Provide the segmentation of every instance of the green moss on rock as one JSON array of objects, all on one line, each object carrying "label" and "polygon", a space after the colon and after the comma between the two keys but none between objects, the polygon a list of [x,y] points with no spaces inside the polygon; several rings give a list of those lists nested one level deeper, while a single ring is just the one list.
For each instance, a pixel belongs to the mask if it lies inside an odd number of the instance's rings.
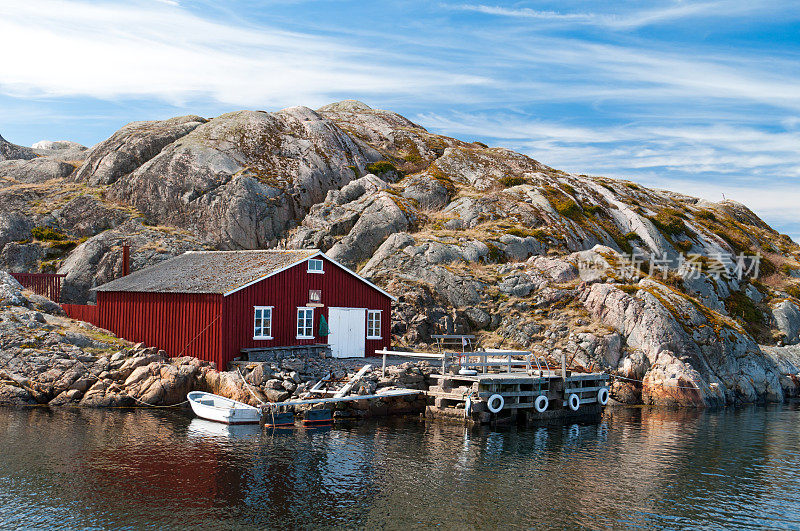
[{"label": "green moss on rock", "polygon": [[379,175],[390,172],[396,172],[398,171],[394,164],[388,161],[384,160],[366,165],[365,169],[367,173],[371,173],[377,175]]},{"label": "green moss on rock", "polygon": [[66,240],[67,236],[63,233],[57,230],[50,227],[44,226],[34,227],[31,231],[32,236],[37,240],[46,241],[59,241]]}]

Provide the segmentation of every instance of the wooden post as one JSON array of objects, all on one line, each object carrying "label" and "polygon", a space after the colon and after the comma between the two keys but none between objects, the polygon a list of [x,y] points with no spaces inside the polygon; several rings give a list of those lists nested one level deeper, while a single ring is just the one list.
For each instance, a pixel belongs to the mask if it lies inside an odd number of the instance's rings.
[{"label": "wooden post", "polygon": [[387,356],[386,349],[383,350],[382,359],[382,366],[381,377],[385,377],[386,364],[387,360]]},{"label": "wooden post", "polygon": [[562,377],[565,381],[567,376],[566,373],[566,357],[565,352],[562,351],[561,355],[562,369]]},{"label": "wooden post", "polygon": [[122,276],[127,276],[129,273],[130,248],[128,245],[127,245],[123,245],[122,250]]}]

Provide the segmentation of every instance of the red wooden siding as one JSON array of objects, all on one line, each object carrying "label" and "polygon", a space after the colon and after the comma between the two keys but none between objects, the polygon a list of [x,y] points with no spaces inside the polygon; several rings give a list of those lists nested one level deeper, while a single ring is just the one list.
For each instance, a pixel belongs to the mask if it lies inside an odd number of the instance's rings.
[{"label": "red wooden siding", "polygon": [[[324,262],[324,273],[308,273],[305,261],[267,279],[225,297],[223,304],[224,321],[222,325],[225,332],[222,348],[227,361],[239,356],[241,348],[296,345],[301,344],[327,343],[327,337],[319,337],[320,314],[328,320],[328,307],[364,308],[382,311],[382,340],[366,340],[366,355],[374,355],[375,349],[388,348],[390,344],[391,299],[366,283],[323,258]],[[296,339],[297,325],[297,308],[307,306],[309,302],[309,290],[321,290],[323,307],[314,307],[314,340],[300,340]],[[272,340],[253,340],[253,306],[273,306],[272,323]]]},{"label": "red wooden siding", "polygon": [[222,295],[209,294],[139,293],[135,292],[97,292],[100,326],[132,342],[142,342],[149,346],[158,347],[174,357],[186,355],[217,363],[218,368],[225,371],[231,356],[224,356],[220,348],[222,336],[220,332],[222,301]]},{"label": "red wooden siding", "polygon": [[68,317],[78,320],[88,322],[97,326],[99,326],[99,321],[98,306],[94,305],[62,304],[61,306]]},{"label": "red wooden siding", "polygon": [[65,274],[29,273],[11,273],[12,276],[25,288],[30,290],[39,295],[44,296],[55,302],[60,302],[60,298],[62,283],[62,278],[66,276]]}]

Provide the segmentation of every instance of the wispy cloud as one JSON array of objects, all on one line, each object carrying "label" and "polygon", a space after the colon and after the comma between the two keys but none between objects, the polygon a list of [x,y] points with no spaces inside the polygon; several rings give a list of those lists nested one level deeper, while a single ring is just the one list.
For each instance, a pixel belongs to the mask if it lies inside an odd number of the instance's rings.
[{"label": "wispy cloud", "polygon": [[509,7],[481,4],[445,4],[450,9],[475,12],[489,15],[549,22],[596,26],[616,30],[629,30],[693,17],[722,16],[738,16],[765,7],[757,2],[725,1],[713,2],[671,2],[659,7],[635,10],[621,14],[614,14],[598,12],[561,12],[520,7]]},{"label": "wispy cloud", "polygon": [[711,125],[686,125],[636,124],[583,126],[513,115],[454,113],[448,115],[425,113],[416,116],[415,120],[436,131],[494,140],[495,144],[515,147],[549,165],[583,173],[621,172],[627,170],[669,170],[689,173],[704,172],[753,179],[800,179],[800,153],[796,148],[800,143],[800,131],[766,131],[755,127],[722,123]]},{"label": "wispy cloud", "polygon": [[731,199],[746,205],[774,228],[789,235],[796,242],[800,242],[800,220],[798,220],[798,206],[800,202],[800,189],[796,186],[773,183],[769,186],[757,185],[736,185],[699,181],[695,179],[666,179],[656,176],[642,176],[639,181],[646,185],[671,190],[679,190],[684,194],[703,198],[715,202],[724,199]]},{"label": "wispy cloud", "polygon": [[442,94],[487,82],[483,77],[445,71],[416,63],[413,57],[403,63],[389,62],[372,48],[350,44],[334,38],[287,31],[272,27],[245,27],[204,19],[178,6],[175,1],[122,4],[33,0],[0,4],[0,49],[18,50],[24,42],[25,53],[6,53],[0,77],[0,92],[20,97],[59,97],[80,95],[101,98],[128,97],[156,97],[178,102],[204,97],[239,106],[277,105],[300,102],[311,105],[330,101],[330,94]]}]

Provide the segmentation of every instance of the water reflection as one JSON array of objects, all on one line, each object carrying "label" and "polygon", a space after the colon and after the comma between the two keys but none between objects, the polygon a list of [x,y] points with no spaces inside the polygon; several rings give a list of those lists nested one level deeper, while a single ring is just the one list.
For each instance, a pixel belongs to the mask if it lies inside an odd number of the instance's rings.
[{"label": "water reflection", "polygon": [[800,527],[800,504],[794,495],[800,487],[800,412],[795,405],[714,412],[637,409],[610,410],[600,423],[547,427],[494,429],[428,422],[408,418],[288,430],[264,430],[257,426],[226,426],[192,418],[188,413],[141,410],[0,409],[0,527],[149,527],[153,528],[316,527],[555,527]]},{"label": "water reflection", "polygon": [[197,418],[193,418],[189,424],[187,432],[190,437],[204,438],[213,437],[219,437],[224,439],[245,438],[252,438],[260,435],[262,431],[261,426],[251,424],[229,425]]}]

